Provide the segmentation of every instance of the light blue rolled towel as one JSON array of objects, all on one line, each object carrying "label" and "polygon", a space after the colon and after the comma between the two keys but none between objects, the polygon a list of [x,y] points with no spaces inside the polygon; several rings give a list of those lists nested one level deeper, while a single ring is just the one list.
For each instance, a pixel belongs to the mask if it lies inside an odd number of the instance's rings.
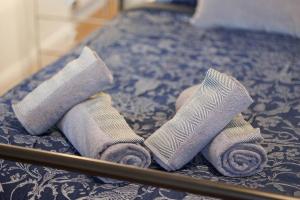
[{"label": "light blue rolled towel", "polygon": [[96,53],[87,47],[85,47],[78,58],[68,63],[65,67],[52,77],[41,84],[26,96],[23,100],[12,106],[17,118],[28,132],[33,135],[38,135],[43,133],[48,129],[57,123],[60,118],[71,108],[75,105],[102,90],[114,81],[112,74],[103,61],[98,57]]},{"label": "light blue rolled towel", "polygon": [[[59,128],[64,134],[81,155],[93,158],[117,163],[121,164],[132,165],[139,167],[145,168],[149,166],[151,162],[150,154],[141,144],[144,140],[141,136],[136,135],[116,109],[111,104],[111,98],[108,94],[100,93],[99,94],[75,106],[69,111],[65,115],[58,124]],[[106,178],[102,178],[100,179],[107,183],[115,183],[120,181]]]},{"label": "light blue rolled towel", "polygon": [[[263,138],[260,133],[260,128],[253,128],[251,124],[245,121],[242,114],[238,114],[201,152],[208,161],[222,174],[226,176],[235,177],[239,177],[250,176],[255,174],[259,172],[263,169],[267,162],[267,156],[265,151],[259,143],[263,140]],[[176,109],[179,110],[182,105],[186,103],[189,99],[197,90],[201,86],[195,85],[183,91],[179,96],[176,101]]]},{"label": "light blue rolled towel", "polygon": [[235,79],[225,74],[219,72],[213,69],[209,69],[202,83],[195,93],[188,102],[184,104],[180,110],[175,115],[172,119],[167,122],[160,128],[156,131],[145,141],[145,145],[152,151],[154,158],[162,167],[169,171],[175,170],[179,169],[187,163],[211,141],[231,120],[236,115],[247,108],[253,101],[244,86]]}]

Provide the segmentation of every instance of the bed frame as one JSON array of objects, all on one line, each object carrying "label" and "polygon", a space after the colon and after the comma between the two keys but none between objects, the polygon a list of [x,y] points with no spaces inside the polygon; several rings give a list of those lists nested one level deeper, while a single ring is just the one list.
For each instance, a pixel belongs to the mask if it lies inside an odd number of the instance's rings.
[{"label": "bed frame", "polygon": [[281,195],[233,185],[185,176],[156,170],[139,168],[137,167],[113,163],[79,156],[34,149],[5,144],[0,144],[0,158],[9,160],[45,166],[60,169],[82,173],[89,175],[107,177],[132,182],[166,188],[186,192],[225,199],[235,200],[239,199],[244,200],[295,200],[300,198]]}]

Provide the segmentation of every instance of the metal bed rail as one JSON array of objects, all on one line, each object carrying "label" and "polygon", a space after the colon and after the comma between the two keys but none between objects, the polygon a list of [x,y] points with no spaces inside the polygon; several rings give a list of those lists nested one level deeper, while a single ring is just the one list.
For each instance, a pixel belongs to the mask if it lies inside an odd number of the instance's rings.
[{"label": "metal bed rail", "polygon": [[169,173],[157,170],[139,168],[131,166],[123,165],[104,161],[73,155],[58,153],[6,144],[0,144],[0,158],[15,161],[28,163],[77,172],[95,176],[100,176],[118,179],[132,182],[160,187],[207,196],[218,197],[216,198],[235,200],[235,199],[250,200],[295,200],[299,198],[276,194],[238,186],[217,182]]}]

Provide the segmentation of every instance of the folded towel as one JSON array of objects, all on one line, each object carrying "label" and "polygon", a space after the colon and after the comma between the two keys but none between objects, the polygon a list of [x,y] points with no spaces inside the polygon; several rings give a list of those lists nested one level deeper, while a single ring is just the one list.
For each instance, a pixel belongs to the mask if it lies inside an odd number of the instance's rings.
[{"label": "folded towel", "polygon": [[97,55],[97,54],[87,47],[85,47],[81,53],[80,57],[67,64],[67,65],[50,79],[45,81],[30,93],[20,102],[12,106],[15,113],[18,119],[29,133],[35,135],[41,134],[52,126],[73,106],[98,92],[103,90],[107,85],[112,83],[113,78],[111,73],[105,64]]},{"label": "folded towel", "polygon": [[153,152],[155,160],[164,168],[169,171],[178,169],[187,163],[211,141],[231,120],[235,116],[243,110],[244,110],[252,103],[252,99],[242,84],[232,77],[228,76],[213,69],[209,69],[204,80],[203,81],[197,91],[186,104],[185,103],[181,109],[180,108],[173,118],[166,123],[154,133],[145,141],[145,145]]},{"label": "folded towel", "polygon": [[[238,114],[201,152],[210,163],[221,173],[226,176],[237,177],[250,176],[255,174],[263,169],[266,164],[267,160],[267,156],[265,150],[258,143],[262,141],[263,137],[261,136],[259,128],[253,128],[250,123],[246,122],[241,114]],[[200,86],[196,85],[185,90],[181,93],[176,101],[176,110],[179,110],[182,105],[188,101],[191,96],[195,93]]]},{"label": "folded towel", "polygon": [[[143,143],[144,139],[134,133],[125,120],[111,104],[111,99],[109,95],[101,93],[75,106],[62,118],[58,124],[59,129],[63,132],[68,139],[81,155],[88,157],[109,161],[122,164],[134,165],[134,166],[146,168],[150,165],[151,159],[149,152],[139,144]],[[105,183],[117,182],[117,181],[105,178],[101,178]]]}]

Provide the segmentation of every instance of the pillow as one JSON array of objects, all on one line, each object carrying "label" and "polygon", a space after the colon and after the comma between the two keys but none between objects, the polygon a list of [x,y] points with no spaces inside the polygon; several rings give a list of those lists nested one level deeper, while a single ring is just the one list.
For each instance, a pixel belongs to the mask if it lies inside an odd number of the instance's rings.
[{"label": "pillow", "polygon": [[196,7],[197,3],[197,0],[157,0],[157,2],[164,3],[171,3],[184,5]]},{"label": "pillow", "polygon": [[300,37],[300,0],[200,0],[195,13],[191,20],[192,24],[198,27],[206,28],[217,27],[222,27],[239,28],[253,30],[259,30],[289,34],[295,36]]}]

